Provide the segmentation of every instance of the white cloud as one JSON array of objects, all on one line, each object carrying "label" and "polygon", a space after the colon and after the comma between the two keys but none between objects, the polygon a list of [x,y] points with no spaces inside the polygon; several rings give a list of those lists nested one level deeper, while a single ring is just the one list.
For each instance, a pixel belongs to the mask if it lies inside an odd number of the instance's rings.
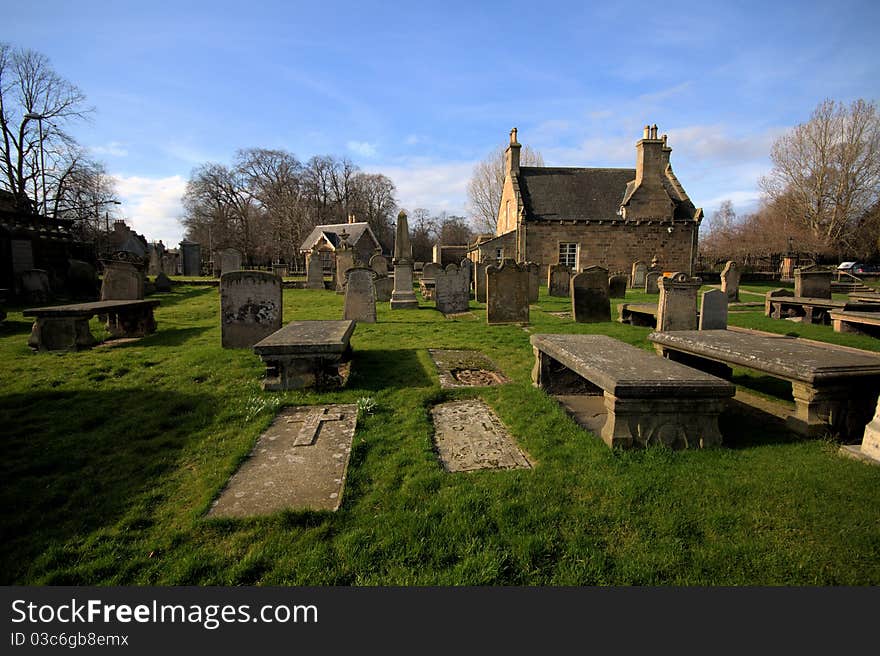
[{"label": "white cloud", "polygon": [[114,175],[117,191],[122,202],[120,212],[126,219],[126,223],[136,232],[142,234],[149,241],[157,241],[161,239],[166,246],[174,249],[182,239],[184,231],[178,220],[183,211],[181,200],[186,187],[186,180],[178,175],[161,178],[154,178],[139,176]]},{"label": "white cloud", "polygon": [[348,141],[346,145],[349,150],[363,157],[373,157],[376,153],[376,146],[367,142]]},{"label": "white cloud", "polygon": [[129,155],[124,143],[115,141],[111,141],[104,145],[93,146],[88,149],[93,153],[99,155],[106,155],[118,157],[124,157]]},{"label": "white cloud", "polygon": [[397,197],[399,205],[411,211],[417,208],[424,208],[434,212],[446,211],[451,214],[466,215],[467,197],[467,185],[476,162],[435,163],[422,159],[414,159],[401,166],[379,166],[376,170],[389,177],[394,183],[397,190]]}]

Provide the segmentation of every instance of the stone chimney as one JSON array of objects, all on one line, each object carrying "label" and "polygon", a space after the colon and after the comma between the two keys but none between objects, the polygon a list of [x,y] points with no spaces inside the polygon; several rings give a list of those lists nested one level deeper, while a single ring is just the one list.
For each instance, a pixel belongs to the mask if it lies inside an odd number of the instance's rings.
[{"label": "stone chimney", "polygon": [[356,222],[355,216],[354,213],[349,213],[348,216],[348,224],[352,224]]},{"label": "stone chimney", "polygon": [[652,126],[645,126],[643,138],[636,145],[637,150],[636,173],[636,187],[645,185],[651,187],[655,185],[662,185],[661,176],[665,167],[663,163],[664,155],[665,140],[657,138],[657,128],[656,124]]},{"label": "stone chimney", "polygon": [[645,125],[642,139],[636,143],[637,155],[635,180],[630,183],[629,190],[621,206],[621,215],[626,219],[649,219],[672,220],[674,204],[663,183],[669,163],[669,154],[671,150],[666,143],[666,134],[658,139],[658,129],[656,125]]},{"label": "stone chimney", "polygon": [[517,140],[517,128],[514,127],[510,132],[510,142],[505,152],[506,170],[508,174],[517,174],[518,176],[520,165],[520,157],[521,145]]}]

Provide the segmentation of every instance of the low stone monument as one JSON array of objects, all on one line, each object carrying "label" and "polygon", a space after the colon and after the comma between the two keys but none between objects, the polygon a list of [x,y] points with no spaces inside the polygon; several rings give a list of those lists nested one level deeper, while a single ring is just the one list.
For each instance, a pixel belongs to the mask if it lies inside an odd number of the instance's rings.
[{"label": "low stone monument", "polygon": [[445,314],[453,314],[467,312],[469,307],[468,274],[467,269],[461,269],[454,264],[450,264],[444,269],[440,269],[435,275],[434,296],[437,310]]},{"label": "low stone monument", "polygon": [[280,329],[282,321],[282,284],[280,278],[270,273],[258,271],[234,271],[222,275],[220,281],[222,348],[250,348],[256,343]]},{"label": "low stone monument", "polygon": [[770,291],[765,294],[765,316],[771,316],[773,309],[773,303],[774,299],[785,298],[792,298],[794,295],[791,290],[783,288],[779,288]]},{"label": "low stone monument", "polygon": [[391,309],[418,309],[418,301],[413,290],[413,271],[412,246],[408,230],[408,224],[406,212],[401,211],[398,216],[395,239],[393,264],[394,268],[394,285],[390,302]]},{"label": "low stone monument", "polygon": [[709,330],[726,329],[728,320],[728,296],[723,290],[713,289],[703,293],[701,299],[701,304],[699,316],[699,330]]},{"label": "low stone monument", "polygon": [[728,261],[720,274],[721,282],[721,289],[726,295],[729,302],[739,302],[739,291],[740,271],[735,261]]},{"label": "low stone monument", "polygon": [[221,276],[228,272],[241,270],[242,266],[242,255],[236,248],[228,248],[220,251],[220,272]]},{"label": "low stone monument", "polygon": [[134,264],[118,261],[105,262],[100,296],[100,300],[138,300],[144,298],[144,284],[143,273]]},{"label": "low stone monument", "polygon": [[611,317],[609,293],[609,279],[607,269],[599,266],[590,266],[572,278],[571,286],[572,316],[576,322],[587,323],[610,321]]},{"label": "low stone monument", "polygon": [[647,267],[644,261],[639,260],[632,264],[631,275],[631,280],[630,284],[631,288],[642,290],[645,286],[645,279],[647,271]]},{"label": "low stone monument", "polygon": [[608,281],[609,287],[609,298],[625,298],[628,278],[625,274],[617,274],[609,277]]},{"label": "low stone monument", "polygon": [[529,290],[528,269],[523,265],[518,264],[512,259],[507,258],[499,265],[487,265],[486,270],[486,294],[487,324],[512,323],[529,323],[529,307],[528,296]]},{"label": "low stone monument", "polygon": [[306,265],[307,271],[306,289],[317,289],[321,290],[325,289],[324,280],[324,276],[322,260],[320,253],[316,248],[309,253]]},{"label": "low stone monument", "polygon": [[657,331],[663,332],[670,331],[697,330],[697,293],[703,282],[700,278],[691,278],[687,273],[677,272],[669,277],[663,277],[659,279],[660,296],[658,304]]},{"label": "low stone monument", "polygon": [[373,282],[374,272],[371,268],[361,267],[352,267],[346,272],[345,293],[343,319],[364,323],[376,323],[376,307],[375,290]]},{"label": "low stone monument", "polygon": [[374,271],[374,283],[376,302],[386,302],[390,301],[393,293],[393,286],[394,282],[393,277],[386,275],[376,275]]},{"label": "low stone monument", "polygon": [[571,271],[569,267],[563,264],[553,264],[548,267],[548,292],[550,296],[563,297],[569,297],[570,291]]},{"label": "low stone monument", "polygon": [[475,264],[474,271],[474,292],[476,301],[482,303],[486,303],[486,272],[487,264],[480,262]]},{"label": "low stone monument", "polygon": [[794,269],[794,295],[798,297],[821,298],[832,299],[831,290],[832,273],[830,271],[812,270]]},{"label": "low stone monument", "polygon": [[648,271],[645,276],[645,286],[644,291],[648,294],[659,294],[659,286],[658,281],[662,276],[661,272],[657,271]]},{"label": "low stone monument", "polygon": [[533,262],[526,262],[529,278],[529,303],[537,303],[539,299],[539,274],[540,268],[538,264]]}]

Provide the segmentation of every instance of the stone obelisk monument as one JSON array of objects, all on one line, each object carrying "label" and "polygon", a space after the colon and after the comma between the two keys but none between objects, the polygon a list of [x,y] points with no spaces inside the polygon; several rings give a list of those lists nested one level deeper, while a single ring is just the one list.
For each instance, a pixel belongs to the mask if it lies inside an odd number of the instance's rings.
[{"label": "stone obelisk monument", "polygon": [[396,231],[393,262],[394,270],[394,285],[390,303],[391,309],[418,309],[418,301],[413,290],[413,271],[412,246],[408,230],[408,224],[406,212],[401,211],[398,216]]}]

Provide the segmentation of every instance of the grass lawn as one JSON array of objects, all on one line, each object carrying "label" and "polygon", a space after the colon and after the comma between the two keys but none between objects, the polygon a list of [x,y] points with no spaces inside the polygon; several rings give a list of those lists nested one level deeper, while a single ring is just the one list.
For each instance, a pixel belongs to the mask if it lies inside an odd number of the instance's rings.
[{"label": "grass lawn", "polygon": [[[528,326],[486,326],[483,305],[472,301],[473,316],[449,321],[423,301],[420,310],[392,310],[380,303],[378,324],[359,324],[351,340],[355,353],[349,385],[339,392],[262,392],[262,362],[251,351],[220,348],[218,289],[183,285],[159,297],[157,334],[135,342],[74,353],[32,354],[26,344],[31,324],[15,306],[0,327],[0,425],[2,429],[0,570],[3,584],[130,585],[870,585],[880,584],[880,468],[841,457],[832,439],[799,439],[774,422],[734,412],[723,416],[724,448],[710,450],[612,452],[596,437],[578,427],[550,397],[532,386],[530,333],[603,333],[648,350],[647,329],[615,323],[577,324],[549,313],[570,309],[567,300],[542,295]],[[205,512],[281,406],[355,401],[373,397],[378,410],[358,421],[341,509],[336,512],[285,512],[253,520],[206,520]],[[445,474],[433,452],[430,407],[447,399],[479,397],[491,406],[536,464],[535,469]],[[512,382],[498,387],[441,391],[427,348],[471,348],[486,353]],[[730,324],[880,351],[880,339],[834,334],[831,328],[764,319],[761,307],[730,315]],[[343,298],[330,291],[285,289],[284,320],[341,318]],[[790,397],[787,385],[738,370],[734,382],[768,396]],[[742,301],[756,300],[773,285],[745,285]],[[626,302],[656,301],[656,296],[628,292]]]}]

